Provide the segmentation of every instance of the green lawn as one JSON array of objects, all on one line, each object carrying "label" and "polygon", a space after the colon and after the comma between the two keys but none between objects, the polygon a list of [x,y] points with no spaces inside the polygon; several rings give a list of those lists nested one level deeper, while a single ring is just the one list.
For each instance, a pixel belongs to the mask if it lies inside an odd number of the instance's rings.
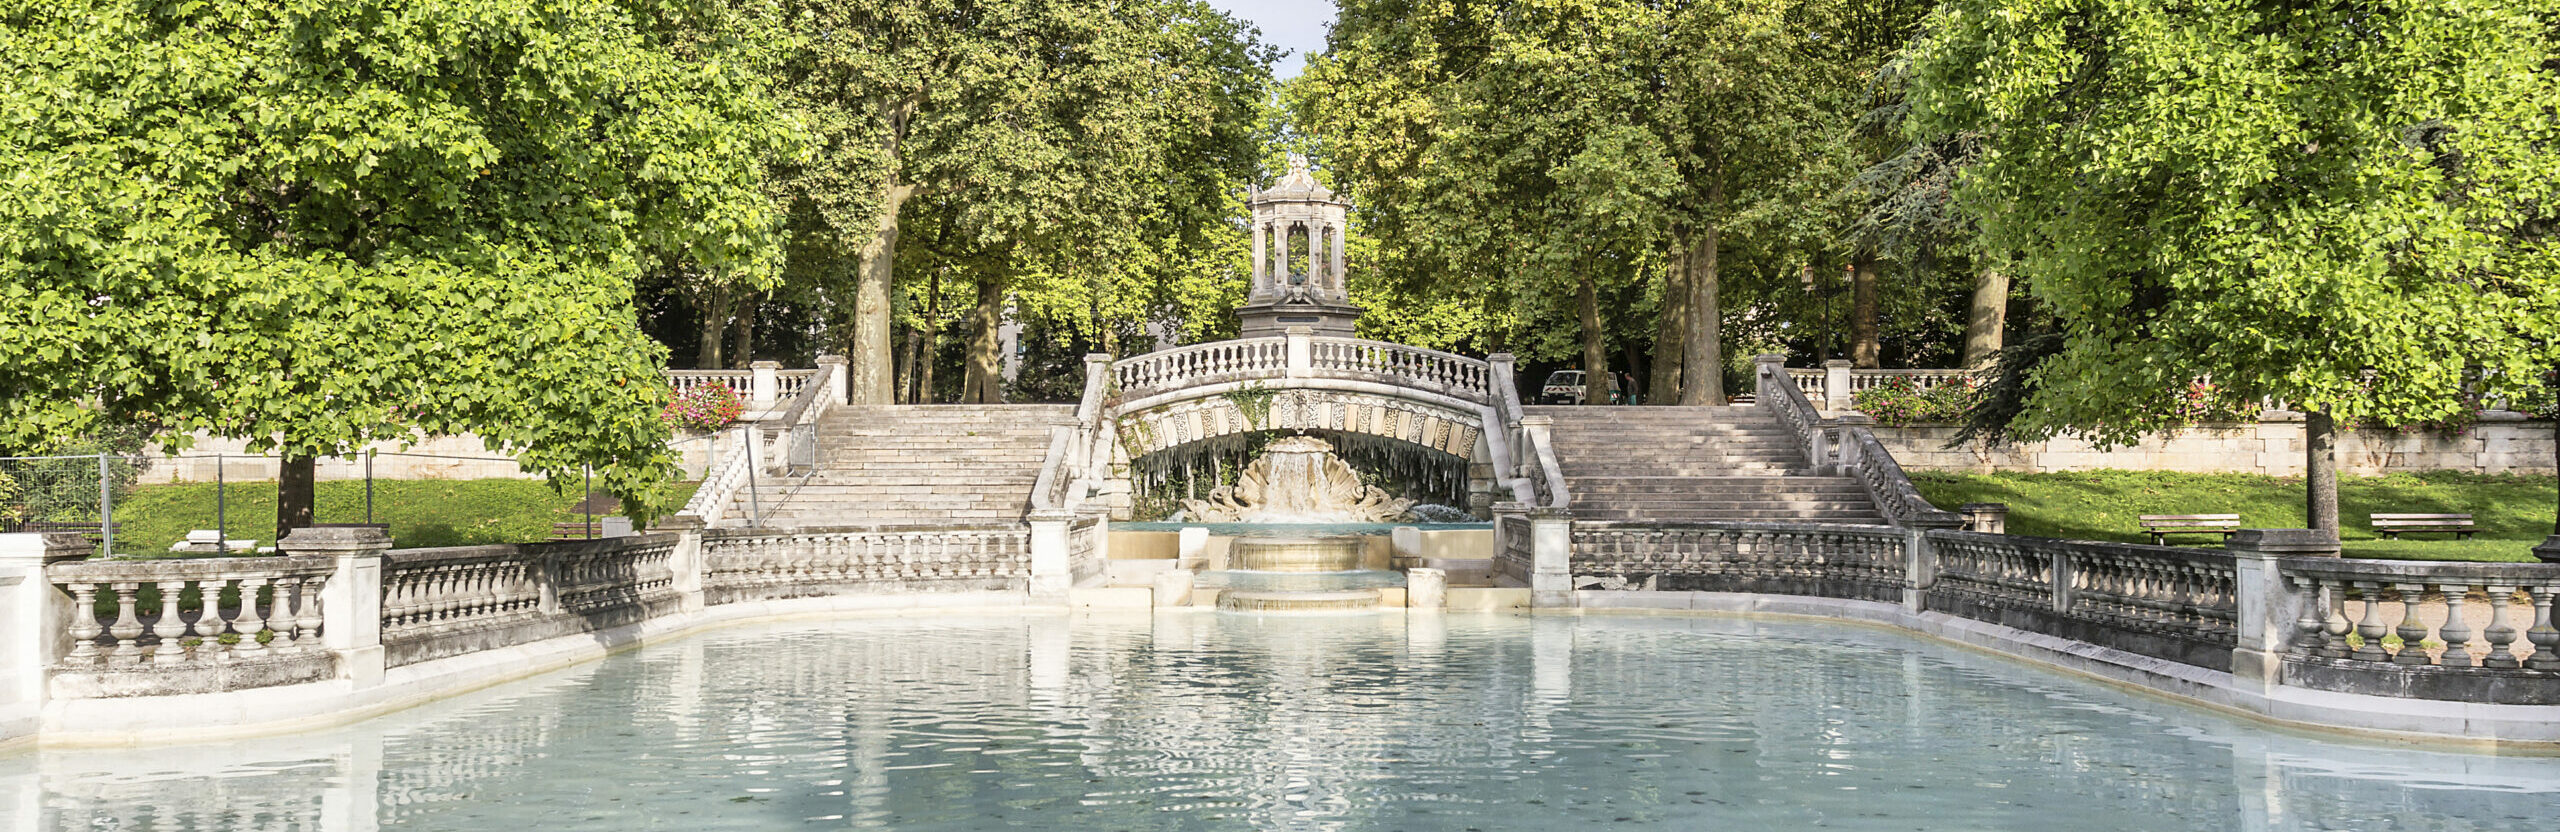
[{"label": "green lawn", "polygon": [[[2298,528],[2304,524],[2301,479],[2237,474],[2202,474],[2107,470],[2044,474],[1964,474],[1913,472],[1911,478],[1924,496],[1949,511],[1967,502],[2008,503],[2007,531],[2015,534],[2076,539],[2148,542],[2137,523],[2143,514],[2239,513],[2246,528]],[[2529,548],[2550,534],[2554,511],[2554,477],[2433,473],[2341,478],[2342,543],[2349,557],[2431,560],[2533,561]],[[2482,530],[2472,541],[2454,541],[2450,535],[2425,535],[2393,542],[2369,532],[2369,513],[2471,513]],[[2195,535],[2170,538],[2174,544],[2219,546],[2217,538]]]},{"label": "green lawn", "polygon": [[[413,548],[548,540],[555,522],[583,519],[569,510],[582,500],[574,484],[564,493],[537,479],[375,481],[373,522],[388,523],[397,548]],[[128,556],[160,555],[192,530],[216,527],[216,486],[209,484],[141,485],[116,503],[117,551]],[[272,482],[231,483],[225,490],[224,526],[232,539],[256,539],[260,545],[273,545],[276,484]],[[316,519],[323,523],[366,522],[364,484],[360,481],[330,481],[316,485]],[[689,496],[695,484],[679,484],[679,499]]]}]

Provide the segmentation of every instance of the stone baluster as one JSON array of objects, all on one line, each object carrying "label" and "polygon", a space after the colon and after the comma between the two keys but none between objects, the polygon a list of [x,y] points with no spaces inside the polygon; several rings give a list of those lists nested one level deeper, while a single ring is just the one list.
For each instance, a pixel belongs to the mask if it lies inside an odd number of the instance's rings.
[{"label": "stone baluster", "polygon": [[324,612],[321,607],[322,594],[330,579],[326,576],[311,576],[296,580],[295,605],[295,646],[306,649],[320,649],[326,646],[323,641]]},{"label": "stone baluster", "polygon": [[149,630],[158,642],[154,655],[154,663],[175,661],[183,657],[185,650],[182,641],[191,632],[181,613],[180,606],[187,581],[160,581],[155,583],[159,591],[160,615]]},{"label": "stone baluster", "polygon": [[2343,582],[2321,579],[2321,585],[2328,596],[2324,604],[2326,612],[2322,622],[2321,655],[2328,658],[2343,659],[2351,655],[2351,647],[2346,636],[2353,627],[2344,614],[2345,590],[2349,587]]},{"label": "stone baluster", "polygon": [[2524,659],[2523,666],[2528,669],[2542,671],[2560,671],[2560,628],[2554,628],[2552,610],[2555,592],[2560,592],[2560,587],[2546,585],[2523,587],[2533,608],[2533,622],[2525,636],[2535,649]]},{"label": "stone baluster", "polygon": [[2353,583],[2357,589],[2362,610],[2360,619],[2356,626],[2356,634],[2362,642],[2352,652],[2352,657],[2358,660],[2380,662],[2390,661],[2392,657],[2383,647],[2383,638],[2389,633],[2382,622],[2380,608],[2383,585],[2377,582],[2359,581]]},{"label": "stone baluster", "polygon": [[117,620],[107,629],[115,641],[109,657],[114,664],[127,665],[137,663],[140,655],[138,639],[145,631],[138,617],[137,605],[139,584],[134,582],[118,582],[111,585],[117,600]]},{"label": "stone baluster", "polygon": [[2491,610],[2490,622],[2483,632],[2483,637],[2490,646],[2490,651],[2483,661],[2483,666],[2495,669],[2516,669],[2521,667],[2520,659],[2512,648],[2520,633],[2511,623],[2509,610],[2516,590],[2515,586],[2488,585],[2486,591]]},{"label": "stone baluster", "polygon": [[100,654],[95,639],[104,631],[95,612],[97,583],[76,583],[69,586],[72,597],[71,617],[69,631],[74,641],[68,657],[73,663],[83,665],[95,664]]},{"label": "stone baluster", "polygon": [[2424,584],[2396,583],[2391,586],[2396,590],[2403,617],[2393,632],[2402,641],[2402,648],[2393,655],[2392,663],[2407,665],[2423,665],[2431,663],[2423,645],[2431,630],[2419,619],[2417,611],[2424,599],[2426,588]]},{"label": "stone baluster", "polygon": [[2322,631],[2324,626],[2323,615],[2333,604],[2329,586],[2325,581],[2296,575],[2290,577],[2291,584],[2308,596],[2308,602],[2303,605],[2294,623],[2294,631],[2288,647],[2292,654],[2309,657],[2322,655],[2324,648]]},{"label": "stone baluster", "polygon": [[268,583],[268,579],[263,577],[246,577],[238,580],[239,602],[238,612],[230,621],[230,631],[238,636],[238,643],[231,648],[234,653],[253,653],[265,650],[266,646],[259,637],[266,626],[257,606],[258,597]]},{"label": "stone baluster", "polygon": [[2446,647],[2436,663],[2450,667],[2470,667],[2478,665],[2468,648],[2472,633],[2465,619],[2464,606],[2469,587],[2462,585],[2443,585],[2440,590],[2448,608],[2448,618],[2438,632]]}]

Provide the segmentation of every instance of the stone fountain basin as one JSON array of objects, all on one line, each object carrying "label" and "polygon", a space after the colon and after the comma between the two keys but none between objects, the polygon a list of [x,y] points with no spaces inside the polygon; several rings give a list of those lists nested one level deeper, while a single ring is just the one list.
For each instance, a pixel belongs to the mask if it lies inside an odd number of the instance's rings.
[{"label": "stone fountain basin", "polygon": [[1298,537],[1248,537],[1235,539],[1230,546],[1228,564],[1231,569],[1266,572],[1310,573],[1317,572],[1346,572],[1360,569],[1369,542],[1366,537],[1352,535]]}]

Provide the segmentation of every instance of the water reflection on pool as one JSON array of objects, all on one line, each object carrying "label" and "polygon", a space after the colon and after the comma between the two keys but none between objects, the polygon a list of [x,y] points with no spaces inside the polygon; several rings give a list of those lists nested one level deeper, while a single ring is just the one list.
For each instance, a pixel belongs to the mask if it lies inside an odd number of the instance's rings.
[{"label": "water reflection on pool", "polygon": [[1886,631],[1845,625],[1711,618],[1448,615],[1254,616],[1189,613],[1131,618],[870,619],[721,630],[336,730],[233,743],[109,750],[48,750],[0,756],[0,820],[11,829],[424,829],[428,830],[868,828],[1502,830],[1649,827],[1688,829],[2508,829],[2549,822],[2560,803],[2560,759],[2462,754],[2290,735]]}]

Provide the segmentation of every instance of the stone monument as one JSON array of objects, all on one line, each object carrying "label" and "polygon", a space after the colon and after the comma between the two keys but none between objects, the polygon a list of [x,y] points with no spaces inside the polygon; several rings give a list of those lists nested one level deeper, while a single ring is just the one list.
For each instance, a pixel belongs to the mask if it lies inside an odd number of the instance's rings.
[{"label": "stone monument", "polygon": [[1252,214],[1254,267],[1249,297],[1237,310],[1244,338],[1282,336],[1289,327],[1308,327],[1318,336],[1351,337],[1361,309],[1349,303],[1345,278],[1345,238],[1348,204],[1334,199],[1332,192],[1315,181],[1303,156],[1290,155],[1288,172],[1270,189],[1253,191],[1247,202]]}]

